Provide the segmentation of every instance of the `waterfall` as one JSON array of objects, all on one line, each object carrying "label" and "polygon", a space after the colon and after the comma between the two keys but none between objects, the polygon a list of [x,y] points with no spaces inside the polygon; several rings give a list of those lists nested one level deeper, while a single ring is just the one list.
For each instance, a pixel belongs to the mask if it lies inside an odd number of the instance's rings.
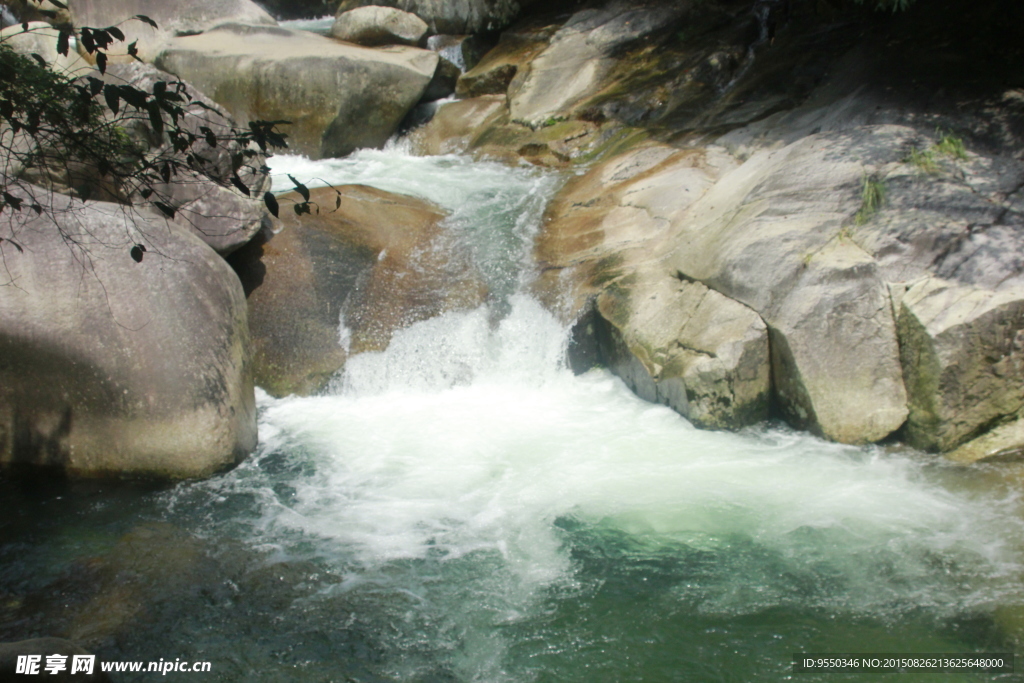
[{"label": "waterfall", "polygon": [[[566,327],[526,293],[532,239],[557,180],[533,168],[512,168],[455,157],[417,158],[396,146],[339,160],[271,159],[276,173],[369,184],[426,197],[452,211],[446,228],[468,243],[502,299],[475,310],[449,313],[399,331],[386,351],[352,357],[327,396],[276,398],[259,395],[261,444],[258,453],[225,477],[177,488],[167,499],[169,510],[186,511],[216,507],[232,514],[202,523],[204,535],[239,538],[267,551],[273,563],[311,562],[342,578],[287,608],[297,615],[320,614],[316,606],[342,604],[384,631],[375,641],[375,673],[404,680],[435,676],[461,681],[595,680],[670,679],[697,666],[708,679],[777,680],[786,673],[791,653],[817,643],[825,650],[950,651],[974,646],[950,635],[954,625],[1021,600],[1021,510],[1017,495],[950,483],[970,476],[917,453],[833,444],[774,425],[732,433],[698,430],[667,408],[642,402],[605,370],[574,376],[565,366]],[[329,617],[314,628],[337,629]],[[294,617],[307,629],[310,616]]]},{"label": "waterfall", "polygon": [[0,3],[0,29],[20,23],[19,21],[10,8],[5,4]]}]

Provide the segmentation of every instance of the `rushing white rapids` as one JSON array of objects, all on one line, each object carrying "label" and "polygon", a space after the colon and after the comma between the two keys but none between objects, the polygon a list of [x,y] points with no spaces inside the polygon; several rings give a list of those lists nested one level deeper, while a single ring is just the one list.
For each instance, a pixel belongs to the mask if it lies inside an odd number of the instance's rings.
[{"label": "rushing white rapids", "polygon": [[[316,558],[348,577],[332,591],[372,590],[404,598],[410,607],[394,625],[397,651],[404,653],[430,638],[459,680],[557,680],[559,675],[538,673],[534,663],[587,649],[579,643],[600,642],[606,619],[636,620],[627,607],[649,591],[648,577],[666,581],[645,620],[672,625],[678,612],[717,619],[789,609],[857,618],[898,619],[925,610],[939,619],[1020,599],[1021,526],[1017,499],[943,486],[946,470],[923,457],[833,444],[787,430],[766,427],[737,434],[697,430],[669,409],[643,402],[605,370],[574,376],[563,364],[567,330],[521,290],[533,233],[554,180],[532,170],[473,163],[457,157],[413,158],[395,148],[327,162],[274,158],[275,170],[333,182],[362,182],[426,197],[453,210],[449,228],[489,246],[479,253],[505,259],[508,311],[502,318],[485,309],[444,315],[398,332],[388,350],[351,358],[330,395],[276,400],[261,394],[260,453],[224,477],[192,486],[227,500],[240,495],[256,502],[227,525],[277,558]],[[575,600],[595,611],[580,635],[556,635],[544,629]],[[594,602],[609,575],[638,577],[620,601]],[[397,654],[388,671],[402,679],[414,667]],[[670,631],[651,638],[670,641],[679,635]]]}]

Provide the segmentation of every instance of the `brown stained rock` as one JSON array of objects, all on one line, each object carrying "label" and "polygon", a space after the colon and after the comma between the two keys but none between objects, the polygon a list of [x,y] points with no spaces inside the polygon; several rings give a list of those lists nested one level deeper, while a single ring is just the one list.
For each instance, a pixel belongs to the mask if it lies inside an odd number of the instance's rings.
[{"label": "brown stained rock", "polygon": [[[332,213],[338,195],[331,189],[312,190],[312,200],[321,206],[321,214],[296,217],[287,208],[295,196],[283,196],[281,230],[267,242],[245,248],[233,260],[248,288],[256,383],[275,396],[313,393],[321,389],[351,354],[385,349],[396,330],[447,311],[475,307],[483,302],[487,288],[466,255],[458,251],[443,229],[444,212],[422,200],[363,186],[341,186],[341,208]],[[338,335],[341,319],[349,335],[345,340]]]},{"label": "brown stained rock", "polygon": [[461,98],[471,98],[486,95],[505,94],[510,84],[518,71],[544,50],[550,38],[558,30],[558,25],[541,21],[516,27],[503,33],[497,45],[483,56],[478,63],[461,76],[456,87],[456,95]]}]

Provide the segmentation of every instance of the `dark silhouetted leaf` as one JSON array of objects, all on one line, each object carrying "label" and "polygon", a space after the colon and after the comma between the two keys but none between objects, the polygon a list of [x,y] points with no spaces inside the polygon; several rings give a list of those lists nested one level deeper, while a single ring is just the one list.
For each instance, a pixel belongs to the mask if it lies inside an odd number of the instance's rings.
[{"label": "dark silhouetted leaf", "polygon": [[50,4],[51,4],[59,8],[59,9],[68,10],[68,6],[59,0],[50,0]]},{"label": "dark silhouetted leaf", "polygon": [[103,90],[105,83],[101,80],[95,78],[91,76],[86,77],[89,84],[89,88],[92,96],[98,95]]},{"label": "dark silhouetted leaf", "polygon": [[143,246],[137,244],[131,248],[130,253],[132,259],[137,262],[142,262],[145,250]]},{"label": "dark silhouetted leaf", "polygon": [[169,218],[173,219],[177,211],[172,207],[164,203],[160,202],[153,202],[154,206],[157,208]]},{"label": "dark silhouetted leaf", "polygon": [[120,93],[118,87],[108,84],[103,87],[103,92],[105,100],[109,108],[116,114],[119,112],[119,97]]},{"label": "dark silhouetted leaf", "polygon": [[247,196],[251,196],[250,190],[248,188],[245,184],[239,177],[236,172],[230,179],[231,183],[243,193]]},{"label": "dark silhouetted leaf", "polygon": [[59,34],[57,46],[58,53],[64,56],[68,56],[71,32],[62,29]]},{"label": "dark silhouetted leaf", "polygon": [[128,54],[138,61],[142,60],[138,57],[137,42],[139,41],[134,41],[128,45],[127,50]]},{"label": "dark silhouetted leaf", "polygon": [[111,26],[104,29],[108,34],[117,40],[122,42],[125,40],[125,36],[119,28],[115,26]]},{"label": "dark silhouetted leaf", "polygon": [[21,210],[23,200],[4,191],[2,195],[5,202],[6,203],[16,210]]},{"label": "dark silhouetted leaf", "polygon": [[31,53],[30,56],[33,59],[43,68],[47,67],[46,61],[37,53]]},{"label": "dark silhouetted leaf", "polygon": [[90,55],[96,50],[96,44],[94,39],[92,30],[86,27],[83,27],[80,32],[80,40],[83,47]]},{"label": "dark silhouetted leaf", "polygon": [[159,28],[156,22],[147,16],[139,14],[133,17],[155,28]]},{"label": "dark silhouetted leaf", "polygon": [[277,199],[269,190],[264,196],[264,202],[267,208],[274,217],[279,217],[279,205]]},{"label": "dark silhouetted leaf", "polygon": [[154,131],[158,136],[162,136],[164,129],[164,124],[159,105],[155,102],[151,102],[147,109],[148,109],[149,119]]},{"label": "dark silhouetted leaf", "polygon": [[101,74],[105,74],[107,62],[107,55],[101,51],[97,51],[96,56],[96,65],[99,70]]},{"label": "dark silhouetted leaf", "polygon": [[340,193],[339,193],[336,198],[336,210],[339,210],[341,206],[341,197]]},{"label": "dark silhouetted leaf", "polygon": [[289,174],[288,177],[290,181],[294,184],[296,191],[298,191],[305,201],[307,203],[310,199],[310,194],[308,188],[303,184],[296,180],[293,176]]}]

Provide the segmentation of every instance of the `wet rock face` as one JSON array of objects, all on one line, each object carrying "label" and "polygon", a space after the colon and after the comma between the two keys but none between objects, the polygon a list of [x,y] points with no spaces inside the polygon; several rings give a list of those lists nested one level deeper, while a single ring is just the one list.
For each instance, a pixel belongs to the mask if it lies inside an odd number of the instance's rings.
[{"label": "wet rock face", "polygon": [[671,270],[665,259],[676,239],[671,219],[691,201],[698,199],[730,163],[725,155],[696,154],[650,144],[594,167],[590,172],[571,181],[549,207],[545,228],[538,240],[537,255],[544,271],[536,287],[540,297],[570,320],[593,308],[582,320],[595,344],[591,360],[605,364],[643,398],[669,406],[701,427],[735,429],[767,418],[770,395],[768,329],[760,317],[751,309]]},{"label": "wet rock face", "polygon": [[[324,210],[321,215],[283,218],[280,232],[266,242],[250,244],[232,258],[247,289],[253,341],[256,383],[275,396],[313,393],[323,388],[351,354],[385,349],[396,330],[447,311],[475,307],[483,302],[487,292],[480,274],[472,267],[467,254],[461,254],[447,242],[441,223],[445,214],[428,202],[363,186],[341,186],[341,207],[334,213]],[[335,205],[338,195],[331,189],[312,190],[312,199],[326,209]]]},{"label": "wet rock face", "polygon": [[287,134],[291,151],[315,158],[343,156],[360,147],[379,147],[395,132],[405,115],[421,98],[436,70],[438,56],[431,51],[399,46],[376,50],[350,45],[311,33],[280,28],[228,24],[200,35],[178,37],[169,42],[156,59],[155,65],[188,81],[226,109],[242,127],[252,120],[291,121],[281,129]]},{"label": "wet rock face", "polygon": [[[184,478],[206,476],[235,465],[256,446],[256,423],[244,297],[236,276],[222,259],[199,239],[161,218],[139,211],[127,216],[121,206],[96,202],[87,204],[34,188],[35,196],[45,202],[48,212],[19,214],[2,226],[4,264],[0,292],[0,466],[28,472],[49,471],[76,477]],[[129,251],[136,245],[146,246],[141,263]]]},{"label": "wet rock face", "polygon": [[597,339],[599,358],[641,398],[671,407],[699,427],[718,429],[735,429],[760,422],[768,418],[770,393],[768,331],[763,321],[755,312],[698,283],[664,277],[608,288],[597,297]]},{"label": "wet rock face", "polygon": [[413,14],[392,8],[376,6],[367,6],[339,13],[331,30],[330,34],[333,38],[369,47],[384,45],[400,45],[423,46],[428,28],[427,24]]},{"label": "wet rock face", "polygon": [[[153,0],[77,0],[69,5],[72,23],[76,26],[101,27],[120,26],[126,37],[125,43],[112,46],[111,54],[127,54],[127,46],[136,41],[139,54],[145,61],[151,61],[164,41],[176,35],[187,35],[201,33],[218,24],[229,22],[237,22],[272,26],[277,23],[265,10],[250,0],[180,0],[176,2],[157,2]],[[131,17],[141,14],[150,17],[157,25],[157,29]]]},{"label": "wet rock face", "polygon": [[470,34],[497,31],[506,27],[518,16],[524,7],[533,4],[533,0],[342,0],[338,12],[347,11],[361,6],[374,5],[392,7],[413,13],[427,23],[431,34]]}]

